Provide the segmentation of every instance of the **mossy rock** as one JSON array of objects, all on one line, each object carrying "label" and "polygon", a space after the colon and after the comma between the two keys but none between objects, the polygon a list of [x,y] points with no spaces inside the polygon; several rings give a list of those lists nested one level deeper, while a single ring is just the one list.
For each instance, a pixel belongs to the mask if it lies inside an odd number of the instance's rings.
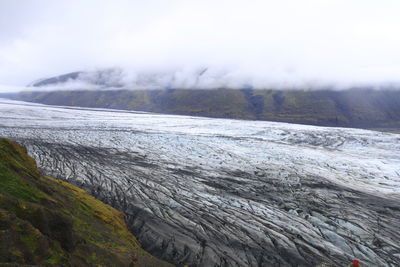
[{"label": "mossy rock", "polygon": [[21,146],[9,140],[0,138],[0,266],[27,265],[54,266],[173,266],[153,257],[141,249],[140,245],[133,235],[128,231],[123,214],[89,195],[85,191],[65,182],[41,175],[37,168],[34,160],[28,156],[25,149]]}]

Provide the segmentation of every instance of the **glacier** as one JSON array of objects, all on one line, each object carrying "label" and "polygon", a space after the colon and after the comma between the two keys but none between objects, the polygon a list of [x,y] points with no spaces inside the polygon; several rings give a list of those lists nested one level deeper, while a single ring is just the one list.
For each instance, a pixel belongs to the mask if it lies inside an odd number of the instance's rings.
[{"label": "glacier", "polygon": [[366,266],[400,266],[400,134],[348,128],[332,128],[272,122],[206,118],[113,110],[52,106],[1,99],[0,104],[0,136],[10,138],[24,145],[44,173],[67,181],[86,189],[89,193],[122,211],[126,215],[129,227],[146,250],[161,258],[178,265],[187,264],[191,266],[314,266],[322,262],[345,265],[357,258]]}]

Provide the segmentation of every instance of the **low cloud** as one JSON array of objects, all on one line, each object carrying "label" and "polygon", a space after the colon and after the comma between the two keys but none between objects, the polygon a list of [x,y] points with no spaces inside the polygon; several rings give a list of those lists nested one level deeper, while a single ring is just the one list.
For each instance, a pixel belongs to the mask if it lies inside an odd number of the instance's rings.
[{"label": "low cloud", "polygon": [[[0,1],[0,84],[4,84],[0,90],[15,90],[35,80],[81,70],[86,71],[80,79],[63,86],[74,90],[84,86],[92,88],[105,87],[92,81],[99,79],[108,79],[109,87],[121,87],[153,89],[158,87],[193,88],[248,88],[284,88],[343,87],[365,85],[397,84],[400,79],[400,38],[397,32],[400,19],[396,11],[400,8],[399,1],[345,1],[309,0],[257,1],[232,0],[208,1],[159,0],[139,1],[89,1],[14,0],[16,1]],[[96,77],[98,69],[112,69],[117,71],[103,77]]]}]

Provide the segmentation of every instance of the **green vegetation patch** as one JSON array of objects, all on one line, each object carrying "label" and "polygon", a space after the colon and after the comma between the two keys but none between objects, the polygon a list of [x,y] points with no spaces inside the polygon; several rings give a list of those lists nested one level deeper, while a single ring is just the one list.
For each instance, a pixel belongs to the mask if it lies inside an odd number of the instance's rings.
[{"label": "green vegetation patch", "polygon": [[124,216],[118,211],[87,194],[84,190],[62,181],[41,175],[38,171],[34,160],[26,154],[26,150],[21,146],[9,140],[0,138],[0,263],[27,264],[53,266],[136,266],[140,262],[146,262],[153,266],[171,266],[153,257],[141,249],[138,241],[127,229]]},{"label": "green vegetation patch", "polygon": [[32,184],[33,180],[30,179],[38,174],[35,163],[31,158],[27,156],[25,150],[19,146],[6,139],[0,139],[0,193],[12,196],[18,199],[28,201],[37,202],[37,204],[48,197]]}]

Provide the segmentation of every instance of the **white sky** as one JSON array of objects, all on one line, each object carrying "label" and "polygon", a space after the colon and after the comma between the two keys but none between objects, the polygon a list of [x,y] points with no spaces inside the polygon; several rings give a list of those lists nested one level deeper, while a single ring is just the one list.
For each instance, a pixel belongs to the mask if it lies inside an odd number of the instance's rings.
[{"label": "white sky", "polygon": [[278,1],[234,0],[160,0],[132,1],[46,0],[0,0],[0,91],[25,85],[36,79],[79,70],[113,67],[122,67],[129,76],[139,72],[178,72],[183,75],[191,70],[206,67],[222,75],[227,85],[251,85],[257,87],[267,87],[272,85],[326,83],[337,83],[341,84],[395,82],[400,81],[400,0],[282,0]]}]

